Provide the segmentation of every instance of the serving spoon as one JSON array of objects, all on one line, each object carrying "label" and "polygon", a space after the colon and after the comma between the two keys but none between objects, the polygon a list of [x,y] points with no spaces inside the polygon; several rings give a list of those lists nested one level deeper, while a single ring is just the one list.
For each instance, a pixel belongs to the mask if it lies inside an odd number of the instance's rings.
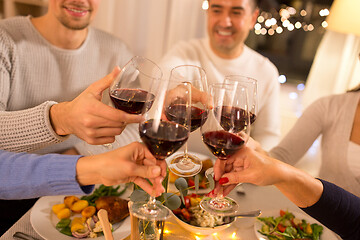
[{"label": "serving spoon", "polygon": [[255,210],[253,211],[246,212],[240,213],[236,213],[232,215],[229,216],[231,217],[237,217],[241,218],[246,217],[257,217],[261,215],[261,210]]},{"label": "serving spoon", "polygon": [[106,210],[104,209],[100,209],[97,214],[102,226],[103,232],[106,240],[114,240],[111,230],[110,225],[108,218],[108,214]]}]

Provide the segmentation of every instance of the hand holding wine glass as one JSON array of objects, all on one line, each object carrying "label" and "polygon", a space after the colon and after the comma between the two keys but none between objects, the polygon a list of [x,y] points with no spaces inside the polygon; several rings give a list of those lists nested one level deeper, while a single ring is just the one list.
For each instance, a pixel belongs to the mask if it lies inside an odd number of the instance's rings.
[{"label": "hand holding wine glass", "polygon": [[[159,161],[165,161],[165,159],[179,149],[188,139],[190,132],[191,98],[191,85],[188,83],[180,83],[172,84],[170,80],[168,84],[167,91],[164,90],[164,82],[159,82],[161,86],[155,86],[158,84],[153,84],[153,87],[159,91],[156,94],[156,98],[150,111],[144,114],[144,120],[139,125],[139,132],[142,140],[155,158]],[[132,214],[141,219],[163,220],[169,216],[169,210],[161,204],[156,202],[155,196],[150,196],[149,202],[137,202],[132,205],[131,210]],[[169,120],[164,117],[164,110],[175,103],[179,103],[183,104],[183,107],[178,109],[178,114],[175,115],[173,119]],[[166,93],[171,92],[171,94]]]},{"label": "hand holding wine glass", "polygon": [[[202,140],[212,153],[214,155],[220,160],[225,161],[237,151],[245,145],[249,137],[250,125],[250,118],[248,106],[248,101],[247,88],[244,87],[236,83],[230,84],[212,84],[210,87],[210,94],[213,100],[213,108],[208,110],[208,116],[201,128]],[[203,209],[215,215],[220,215],[224,216],[233,214],[237,211],[238,207],[237,203],[230,198],[223,196],[221,192],[214,198],[204,197],[200,204]]]}]

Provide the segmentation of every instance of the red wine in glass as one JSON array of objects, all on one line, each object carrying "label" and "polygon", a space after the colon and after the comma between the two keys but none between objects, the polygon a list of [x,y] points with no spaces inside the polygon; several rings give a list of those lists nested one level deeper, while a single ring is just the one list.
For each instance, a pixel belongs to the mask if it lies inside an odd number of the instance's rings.
[{"label": "red wine in glass", "polygon": [[[140,136],[142,140],[153,155],[156,159],[161,160],[165,160],[165,158],[169,156],[179,149],[187,140],[189,135],[188,130],[183,126],[173,122],[165,121],[156,122],[160,125],[156,127],[157,131],[154,131],[154,121],[151,119],[141,124],[139,128]],[[168,134],[172,132],[174,134]]]},{"label": "red wine in glass", "polygon": [[155,98],[154,94],[148,92],[144,90],[138,89],[119,88],[112,90],[110,93],[110,98],[114,104],[115,108],[119,109],[126,112],[130,114],[143,114],[144,112],[143,111],[147,112],[151,107],[153,103]]},{"label": "red wine in glass", "polygon": [[[186,113],[185,111],[186,105],[182,104],[172,104],[166,109],[165,114],[167,118],[171,121],[173,121],[180,124],[184,124],[185,122],[184,114]],[[205,121],[204,119],[202,122],[202,118],[206,119],[207,117],[207,112],[204,110],[194,106],[191,106],[191,132],[192,132],[199,128]]]},{"label": "red wine in glass", "polygon": [[212,131],[206,132],[202,135],[203,141],[213,154],[221,160],[225,160],[229,158],[231,156],[245,144],[245,141],[239,136],[226,131],[220,130],[216,131]]},{"label": "red wine in glass", "polygon": [[221,106],[223,107],[218,107],[214,110],[215,114],[219,114],[216,112],[221,111],[220,115],[221,115],[220,125],[222,126],[225,131],[230,131],[230,130],[235,133],[241,132],[246,126],[247,128],[248,120],[248,115],[246,115],[250,113],[241,108],[237,107],[225,106]]}]

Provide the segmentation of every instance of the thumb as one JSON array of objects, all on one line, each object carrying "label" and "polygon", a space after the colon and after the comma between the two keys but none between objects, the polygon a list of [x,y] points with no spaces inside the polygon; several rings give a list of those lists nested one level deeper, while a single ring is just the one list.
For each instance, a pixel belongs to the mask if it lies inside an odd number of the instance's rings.
[{"label": "thumb", "polygon": [[121,70],[120,69],[117,65],[112,71],[111,73],[107,75],[103,78],[97,81],[90,85],[89,90],[98,94],[101,94],[106,88],[110,87],[111,84],[116,77],[117,77]]},{"label": "thumb", "polygon": [[155,178],[160,176],[161,174],[161,169],[159,166],[155,165],[156,166],[137,166],[133,174],[135,176],[137,176],[145,178]]}]

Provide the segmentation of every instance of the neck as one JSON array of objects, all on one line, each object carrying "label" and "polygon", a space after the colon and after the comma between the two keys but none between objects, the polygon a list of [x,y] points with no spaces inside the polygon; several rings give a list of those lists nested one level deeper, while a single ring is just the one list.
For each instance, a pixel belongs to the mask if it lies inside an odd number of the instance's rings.
[{"label": "neck", "polygon": [[64,27],[59,21],[52,19],[48,14],[37,18],[32,18],[31,21],[34,26],[44,38],[48,41],[53,45],[60,48],[67,49],[76,49],[80,47],[85,40],[89,29],[86,28],[82,30],[74,30]]},{"label": "neck", "polygon": [[242,46],[237,46],[236,48],[232,49],[225,49],[227,50],[222,49],[218,49],[211,44],[211,42],[210,41],[210,46],[213,52],[219,57],[225,59],[234,59],[240,56],[243,52],[244,48],[244,44],[240,45]]}]

